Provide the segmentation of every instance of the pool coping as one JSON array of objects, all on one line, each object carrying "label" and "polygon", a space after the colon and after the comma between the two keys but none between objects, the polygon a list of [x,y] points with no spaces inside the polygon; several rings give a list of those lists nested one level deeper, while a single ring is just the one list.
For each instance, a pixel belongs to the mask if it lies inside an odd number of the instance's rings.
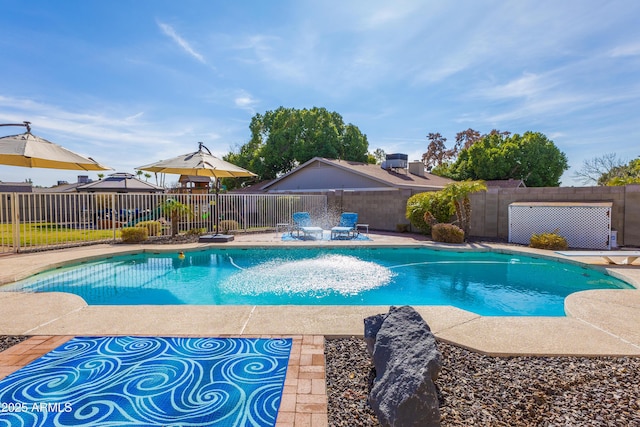
[{"label": "pool coping", "polygon": [[[274,233],[236,236],[235,241],[222,244],[196,243],[177,245],[148,244],[142,245],[105,244],[35,253],[0,256],[0,284],[10,283],[41,271],[70,263],[125,253],[195,251],[225,247],[248,247],[357,246],[382,247],[391,246],[426,247],[445,250],[519,253],[602,269],[634,285],[637,289],[588,291],[571,294],[565,301],[566,317],[497,317],[481,316],[450,306],[415,306],[438,339],[489,355],[590,356],[640,356],[640,333],[634,325],[640,324],[640,267],[636,265],[606,265],[600,257],[582,258],[578,261],[554,253],[520,246],[483,242],[460,245],[437,244],[416,235],[371,232],[369,241],[281,242]],[[217,335],[221,334],[246,335],[319,335],[327,337],[363,336],[363,318],[388,311],[388,306],[95,306],[89,306],[79,297],[67,293],[29,294],[0,292],[0,308],[5,315],[0,320],[0,335],[149,335],[184,334]]]}]

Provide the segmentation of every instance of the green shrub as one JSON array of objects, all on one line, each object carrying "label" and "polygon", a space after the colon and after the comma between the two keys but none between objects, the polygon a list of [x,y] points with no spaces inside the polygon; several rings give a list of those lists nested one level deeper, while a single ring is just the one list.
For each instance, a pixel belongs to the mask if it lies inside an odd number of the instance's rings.
[{"label": "green shrub", "polygon": [[431,230],[430,224],[425,221],[425,213],[430,212],[437,222],[449,222],[454,211],[452,206],[441,192],[426,192],[413,195],[407,200],[406,213],[406,217],[414,228],[425,234],[429,234]]},{"label": "green shrub", "polygon": [[409,230],[410,224],[396,224],[396,232],[402,233],[410,231]]},{"label": "green shrub", "polygon": [[459,227],[453,224],[439,223],[433,225],[431,230],[432,234],[432,239],[437,242],[450,243],[464,243],[464,231]]},{"label": "green shrub", "polygon": [[121,230],[121,235],[123,243],[139,243],[148,240],[148,229],[145,227],[126,227]]},{"label": "green shrub", "polygon": [[230,230],[237,230],[241,227],[240,226],[238,222],[234,220],[224,220],[220,221],[219,226],[220,230],[224,233],[226,233]]},{"label": "green shrub", "polygon": [[186,235],[193,235],[198,236],[202,235],[206,233],[206,229],[204,228],[192,228],[186,232]]},{"label": "green shrub", "polygon": [[142,227],[146,228],[148,232],[148,236],[157,236],[161,235],[162,228],[162,224],[158,221],[152,220],[148,220],[150,221],[142,221],[136,224],[136,227]]},{"label": "green shrub", "polygon": [[568,245],[566,239],[559,234],[559,230],[555,230],[554,232],[537,234],[533,234],[531,237],[529,246],[533,248],[553,250],[563,250],[568,249]]}]

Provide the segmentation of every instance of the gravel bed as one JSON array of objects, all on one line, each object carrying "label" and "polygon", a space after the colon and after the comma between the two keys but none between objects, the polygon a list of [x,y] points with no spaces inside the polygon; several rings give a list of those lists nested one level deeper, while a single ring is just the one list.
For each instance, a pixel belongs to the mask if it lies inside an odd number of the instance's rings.
[{"label": "gravel bed", "polygon": [[[437,381],[443,426],[623,426],[640,427],[640,358],[528,357],[510,357],[506,358],[485,356],[450,344],[439,342],[438,347],[443,356],[443,368]],[[326,340],[325,351],[329,425],[350,427],[361,426],[379,427],[378,420],[366,401],[375,375],[363,338],[346,338]],[[0,336],[0,352],[28,338],[24,336]]]},{"label": "gravel bed", "polygon": [[[640,426],[640,358],[528,357],[491,357],[472,352],[456,346],[439,342],[438,347],[443,356],[443,368],[437,381],[443,426]],[[348,338],[327,340],[325,349],[327,386],[330,426],[380,426],[366,400],[375,374],[362,338]]]},{"label": "gravel bed", "polygon": [[0,352],[1,352],[29,338],[28,336],[14,336],[0,335]]}]

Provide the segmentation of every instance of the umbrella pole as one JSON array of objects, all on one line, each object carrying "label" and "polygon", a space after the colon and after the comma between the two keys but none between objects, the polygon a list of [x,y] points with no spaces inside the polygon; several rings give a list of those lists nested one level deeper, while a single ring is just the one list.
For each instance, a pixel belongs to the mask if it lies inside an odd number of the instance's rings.
[{"label": "umbrella pole", "polygon": [[215,235],[219,235],[219,187],[219,178],[216,177],[215,180]]},{"label": "umbrella pole", "polygon": [[230,235],[220,234],[219,229],[220,212],[219,203],[219,193],[220,187],[219,178],[215,177],[215,210],[214,208],[215,216],[215,234],[204,236],[200,236],[198,241],[201,243],[208,243],[213,242],[218,243],[229,242],[234,240],[234,236]]}]

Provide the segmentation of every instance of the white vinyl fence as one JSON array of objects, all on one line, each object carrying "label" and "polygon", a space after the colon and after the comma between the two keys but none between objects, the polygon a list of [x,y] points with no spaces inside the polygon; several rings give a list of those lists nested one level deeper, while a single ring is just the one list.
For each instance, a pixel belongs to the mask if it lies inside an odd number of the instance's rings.
[{"label": "white vinyl fence", "polygon": [[[144,221],[160,221],[162,225],[162,235],[171,235],[171,220],[176,221],[180,233],[202,233],[215,232],[216,199],[218,202],[220,231],[262,231],[275,230],[276,224],[290,223],[293,212],[306,211],[317,217],[324,217],[327,212],[327,197],[321,195],[220,194],[217,198],[215,194],[142,194],[134,193],[124,194],[116,193],[92,194],[18,193],[0,193],[0,253],[32,251],[97,243],[119,241],[122,228],[135,226]],[[167,207],[176,202],[182,204],[184,213],[172,218]]]}]

